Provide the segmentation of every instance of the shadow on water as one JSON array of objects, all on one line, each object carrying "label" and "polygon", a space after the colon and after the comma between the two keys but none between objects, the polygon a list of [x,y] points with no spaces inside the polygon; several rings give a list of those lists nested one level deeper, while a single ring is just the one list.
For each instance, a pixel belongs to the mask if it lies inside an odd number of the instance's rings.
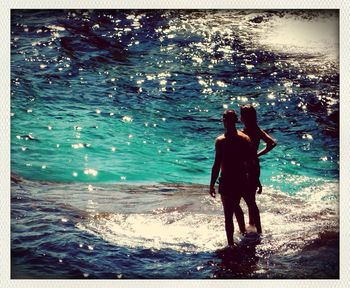
[{"label": "shadow on water", "polygon": [[251,233],[245,237],[237,244],[233,246],[218,250],[215,255],[221,260],[221,263],[216,264],[217,268],[213,275],[213,278],[227,279],[234,278],[255,278],[254,273],[257,269],[257,264],[260,258],[256,252],[256,246],[260,244],[261,240],[259,236],[255,233]]}]

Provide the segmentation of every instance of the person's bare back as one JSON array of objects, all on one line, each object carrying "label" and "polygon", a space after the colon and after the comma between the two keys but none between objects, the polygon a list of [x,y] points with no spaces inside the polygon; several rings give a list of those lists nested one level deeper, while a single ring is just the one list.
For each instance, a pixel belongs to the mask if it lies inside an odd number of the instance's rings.
[{"label": "person's bare back", "polygon": [[220,169],[221,167],[221,173],[224,174],[227,172],[231,177],[237,178],[244,175],[238,175],[243,172],[246,173],[247,167],[246,163],[251,157],[251,151],[250,140],[248,136],[240,131],[236,131],[236,133],[226,133],[219,136],[216,140],[216,148],[218,151],[218,153],[222,155]]},{"label": "person's bare back", "polygon": [[[212,197],[216,197],[215,184],[221,170],[219,185],[219,191],[224,209],[225,223],[225,227],[228,243],[229,245],[233,245],[233,215],[235,211],[240,210],[239,203],[242,196],[250,194],[250,189],[256,189],[257,179],[256,153],[252,148],[250,138],[246,135],[236,129],[237,116],[233,110],[229,110],[224,113],[223,121],[224,120],[225,133],[216,138],[215,145],[216,150],[214,163],[212,169],[210,188],[209,192]],[[254,206],[252,201],[248,201],[249,205],[254,212],[256,222],[260,224],[260,217],[258,207]],[[244,218],[241,214],[239,224],[241,232],[245,230]],[[261,231],[261,227],[257,227],[257,230]]]}]

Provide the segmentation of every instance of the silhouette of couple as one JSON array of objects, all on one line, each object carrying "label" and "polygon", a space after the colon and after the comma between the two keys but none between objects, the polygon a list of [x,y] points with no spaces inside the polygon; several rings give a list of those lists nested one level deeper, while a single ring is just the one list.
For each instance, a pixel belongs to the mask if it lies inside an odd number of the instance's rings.
[{"label": "silhouette of couple", "polygon": [[[215,185],[220,173],[218,193],[220,193],[223,206],[225,221],[225,227],[228,244],[230,246],[234,245],[233,236],[234,229],[233,220],[233,214],[235,214],[239,227],[240,231],[244,236],[246,233],[246,229],[243,212],[240,206],[240,201],[242,197],[248,206],[249,216],[249,225],[255,225],[258,234],[262,233],[260,218],[260,213],[255,200],[255,195],[262,192],[262,187],[259,179],[260,175],[260,166],[258,157],[267,153],[276,145],[276,141],[258,126],[257,121],[256,111],[254,107],[250,105],[240,106],[241,121],[244,125],[244,129],[241,131],[236,130],[236,124],[238,120],[237,116],[234,110],[228,110],[223,113],[223,122],[225,130],[224,134],[217,137],[215,144],[215,158],[211,175],[210,190],[209,192],[212,197],[216,197]],[[261,139],[267,144],[262,150],[258,152],[260,141]]]}]

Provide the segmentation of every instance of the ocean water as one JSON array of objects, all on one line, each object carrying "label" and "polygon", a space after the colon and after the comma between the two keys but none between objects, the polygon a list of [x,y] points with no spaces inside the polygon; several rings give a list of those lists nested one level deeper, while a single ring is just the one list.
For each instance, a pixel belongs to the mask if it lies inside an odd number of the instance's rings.
[{"label": "ocean water", "polygon": [[[12,278],[126,278],[131,279],[196,278],[339,278],[339,14],[331,10],[284,11],[280,10],[44,10],[12,10],[11,21],[11,172],[18,177],[11,182],[11,267]],[[235,235],[236,247],[224,250],[226,244],[221,203],[207,194],[214,154],[214,139],[224,131],[221,119],[224,110],[228,108],[239,111],[239,106],[248,103],[256,107],[259,123],[278,143],[276,148],[261,158],[261,180],[265,189],[257,198],[262,220],[263,234],[259,240]]]}]

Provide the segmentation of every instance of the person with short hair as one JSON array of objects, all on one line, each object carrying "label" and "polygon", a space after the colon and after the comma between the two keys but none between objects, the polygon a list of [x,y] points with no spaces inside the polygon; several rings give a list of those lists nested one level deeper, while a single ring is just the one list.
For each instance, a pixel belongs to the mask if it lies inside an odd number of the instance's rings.
[{"label": "person with short hair", "polygon": [[[220,173],[219,186],[219,191],[223,205],[225,221],[225,227],[228,244],[230,246],[234,245],[233,236],[234,229],[233,220],[233,215],[236,210],[240,209],[239,204],[241,197],[246,196],[248,207],[252,212],[258,233],[261,233],[260,215],[259,210],[255,202],[251,201],[249,195],[256,191],[258,182],[258,173],[256,152],[255,152],[247,135],[236,129],[236,124],[238,120],[237,116],[234,110],[226,110],[223,115],[223,122],[225,130],[224,134],[217,137],[215,144],[215,159],[212,169],[209,194],[213,197],[216,197],[215,184]],[[245,230],[244,218],[242,216],[238,222],[241,232]]]}]

